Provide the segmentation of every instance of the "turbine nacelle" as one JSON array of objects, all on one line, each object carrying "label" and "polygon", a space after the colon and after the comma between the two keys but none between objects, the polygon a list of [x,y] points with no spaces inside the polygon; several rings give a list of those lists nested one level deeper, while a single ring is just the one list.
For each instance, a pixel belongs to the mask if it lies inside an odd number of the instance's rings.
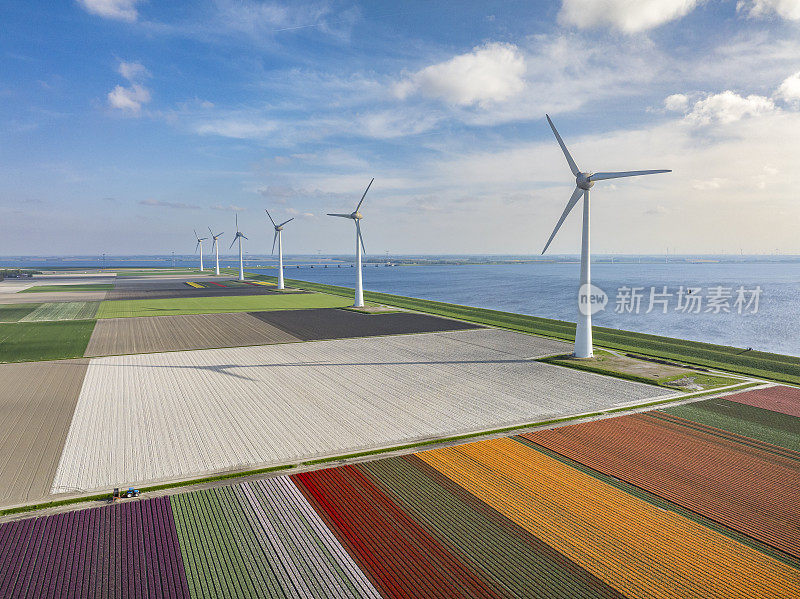
[{"label": "turbine nacelle", "polygon": [[351,213],[350,218],[354,220],[359,220],[363,219],[363,215],[359,212],[358,211]]},{"label": "turbine nacelle", "polygon": [[591,180],[592,173],[588,172],[579,172],[576,176],[576,186],[581,189],[588,190],[594,185],[594,181]]}]

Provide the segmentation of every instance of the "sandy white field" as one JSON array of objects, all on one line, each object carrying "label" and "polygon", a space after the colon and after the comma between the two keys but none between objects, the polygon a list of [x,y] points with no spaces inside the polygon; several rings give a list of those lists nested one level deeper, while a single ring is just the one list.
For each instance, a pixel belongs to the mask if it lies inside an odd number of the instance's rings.
[{"label": "sandy white field", "polygon": [[493,329],[353,339],[97,358],[91,360],[53,485],[53,493],[197,476],[222,470],[291,462],[423,439],[608,408],[666,394],[654,387],[529,361],[533,357],[566,350],[565,343]]}]

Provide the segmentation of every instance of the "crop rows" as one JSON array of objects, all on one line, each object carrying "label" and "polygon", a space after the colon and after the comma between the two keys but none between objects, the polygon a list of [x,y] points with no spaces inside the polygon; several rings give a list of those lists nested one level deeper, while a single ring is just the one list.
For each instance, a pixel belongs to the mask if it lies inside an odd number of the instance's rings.
[{"label": "crop rows", "polygon": [[53,303],[44,303],[19,320],[21,322],[75,320],[82,320],[93,319],[96,315],[100,302],[57,302]]},{"label": "crop rows", "polygon": [[81,597],[126,598],[177,598],[189,597],[187,585],[169,502],[166,497],[153,500],[59,514],[54,516],[13,522],[0,527],[0,597],[40,599],[54,597],[77,598]]},{"label": "crop rows", "polygon": [[627,595],[641,597],[794,597],[800,589],[800,571],[674,513],[662,510],[512,439],[499,439],[419,453],[420,458],[478,498],[595,576]]},{"label": "crop rows", "polygon": [[91,360],[52,491],[102,488],[123,482],[132,483],[181,478],[224,470],[299,461],[384,447],[439,436],[452,435],[608,408],[668,393],[657,388],[560,368],[530,360],[541,348],[538,338],[499,330],[482,330],[382,337],[99,358]]},{"label": "crop rows", "polygon": [[665,414],[640,414],[524,434],[524,438],[606,474],[616,477],[692,510],[796,557],[800,557],[800,529],[796,526],[800,518],[800,454],[792,451]]},{"label": "crop rows", "polygon": [[746,392],[729,396],[729,400],[769,410],[796,417],[800,417],[800,389],[791,387],[781,386],[774,386]]}]

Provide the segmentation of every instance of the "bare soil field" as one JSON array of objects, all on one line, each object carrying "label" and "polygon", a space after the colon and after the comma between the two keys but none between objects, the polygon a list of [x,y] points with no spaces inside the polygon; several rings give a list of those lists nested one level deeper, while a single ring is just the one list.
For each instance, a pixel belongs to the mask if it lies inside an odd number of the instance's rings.
[{"label": "bare soil field", "polygon": [[[369,314],[343,309],[326,309],[290,310],[279,312],[252,312],[253,316],[285,331],[304,341],[433,332],[484,328],[480,325],[430,315],[405,312],[397,312],[378,314]],[[558,343],[559,348],[564,344]]]},{"label": "bare soil field", "polygon": [[90,360],[79,359],[50,362],[7,364],[0,365],[0,476],[0,507],[38,500],[48,495],[69,428],[84,378]]},{"label": "bare soil field", "polygon": [[224,313],[220,314],[210,314],[104,319],[98,321],[85,352],[86,356],[103,356],[125,354],[162,352],[180,350],[203,349],[294,342],[300,339],[246,313]]},{"label": "bare soil field", "polygon": [[495,329],[378,337],[95,358],[91,361],[52,491],[77,488],[84,490],[198,476],[225,470],[252,468],[340,454],[612,408],[672,394],[664,389],[546,364],[530,359],[551,353],[553,341]]}]

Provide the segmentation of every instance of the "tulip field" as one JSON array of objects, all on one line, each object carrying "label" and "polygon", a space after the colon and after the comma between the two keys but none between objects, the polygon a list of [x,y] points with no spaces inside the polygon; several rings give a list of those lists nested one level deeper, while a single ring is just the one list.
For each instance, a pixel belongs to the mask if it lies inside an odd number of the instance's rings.
[{"label": "tulip field", "polygon": [[[262,479],[0,524],[0,597],[248,597],[616,597],[677,598],[702,597],[795,598],[800,595],[798,504],[800,454],[658,411],[654,411],[342,466]],[[654,494],[659,503],[623,487],[623,482]]]}]

